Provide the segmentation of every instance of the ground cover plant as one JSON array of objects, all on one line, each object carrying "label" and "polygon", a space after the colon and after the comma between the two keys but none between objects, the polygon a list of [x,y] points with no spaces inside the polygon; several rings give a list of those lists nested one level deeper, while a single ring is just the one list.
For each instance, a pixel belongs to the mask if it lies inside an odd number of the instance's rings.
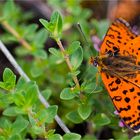
[{"label": "ground cover plant", "polygon": [[[89,57],[92,55],[98,55],[98,45],[107,31],[109,24],[109,20],[105,19],[98,20],[92,17],[92,11],[81,6],[81,1],[70,1],[50,0],[46,3],[52,10],[51,17],[47,19],[42,16],[37,17],[33,11],[26,11],[13,0],[9,0],[0,3],[1,11],[0,25],[1,33],[0,39],[10,51],[13,55],[16,61],[27,75],[21,74],[18,68],[16,69],[15,65],[4,64],[3,62],[8,61],[1,57],[1,64],[3,68],[1,72],[0,91],[0,107],[1,111],[0,122],[0,138],[3,139],[40,139],[39,138],[51,140],[72,140],[109,139],[131,139],[135,140],[140,138],[137,136],[128,129],[120,127],[118,123],[119,119],[114,113],[115,109],[103,85],[100,76],[96,79],[97,68],[89,65]],[[58,115],[64,123],[63,126],[59,126],[63,123],[58,123]],[[93,44],[92,39],[99,42]],[[82,34],[79,25],[79,23],[84,34]],[[94,39],[98,37],[101,39]],[[96,84],[98,79],[98,84]]]}]

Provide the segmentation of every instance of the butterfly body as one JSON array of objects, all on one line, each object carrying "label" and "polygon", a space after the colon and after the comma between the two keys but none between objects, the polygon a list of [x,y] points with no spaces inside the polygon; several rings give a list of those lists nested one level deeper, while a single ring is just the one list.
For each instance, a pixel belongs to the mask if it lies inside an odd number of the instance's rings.
[{"label": "butterfly body", "polygon": [[[140,73],[140,66],[136,65],[136,59],[135,57],[125,56],[117,55],[113,56],[105,55],[104,57],[100,56],[102,57],[99,56],[95,58],[95,63],[94,61],[93,65],[98,65],[99,68],[100,66],[100,71],[103,72],[110,74],[112,76],[117,76],[118,75],[129,78],[135,78],[136,76],[136,74]],[[116,72],[116,75],[115,74]]]},{"label": "butterfly body", "polygon": [[95,57],[96,58],[91,58],[91,62],[94,66],[98,66],[99,70],[101,74],[102,80],[112,100],[115,107],[118,112],[120,117],[125,124],[135,132],[140,132],[140,36],[135,35],[131,30],[129,24],[125,21],[121,19],[117,19],[110,27],[101,45],[99,56]]}]

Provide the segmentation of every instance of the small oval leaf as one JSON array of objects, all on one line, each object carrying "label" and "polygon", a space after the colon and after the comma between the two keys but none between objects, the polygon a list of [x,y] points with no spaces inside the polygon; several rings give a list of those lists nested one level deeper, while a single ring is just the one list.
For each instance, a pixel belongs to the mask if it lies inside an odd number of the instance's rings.
[{"label": "small oval leaf", "polygon": [[60,98],[64,100],[70,100],[74,98],[75,96],[75,95],[71,90],[70,88],[66,88],[64,89],[63,89],[60,95]]}]

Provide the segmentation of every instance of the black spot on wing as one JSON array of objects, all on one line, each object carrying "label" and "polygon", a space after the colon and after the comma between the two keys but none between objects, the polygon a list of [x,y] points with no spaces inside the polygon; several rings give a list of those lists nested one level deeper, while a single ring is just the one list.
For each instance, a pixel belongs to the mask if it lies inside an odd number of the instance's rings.
[{"label": "black spot on wing", "polygon": [[121,36],[117,36],[118,39],[122,39],[122,37]]},{"label": "black spot on wing", "polygon": [[105,42],[108,47],[111,48],[112,46],[113,44],[114,46],[114,43],[108,40]]},{"label": "black spot on wing", "polygon": [[133,86],[130,90],[129,88],[130,92],[134,92],[135,89],[134,88]]},{"label": "black spot on wing", "polygon": [[109,34],[106,36],[108,36],[112,39],[116,38],[115,37],[113,34]]},{"label": "black spot on wing", "polygon": [[137,109],[140,110],[140,105],[139,106],[138,104]]},{"label": "black spot on wing", "polygon": [[109,75],[107,74],[106,73],[106,78],[109,79]]},{"label": "black spot on wing", "polygon": [[118,90],[118,86],[114,88],[110,88],[110,91],[114,91]]},{"label": "black spot on wing", "polygon": [[122,97],[120,96],[115,96],[111,99],[117,101],[121,101],[122,99]]},{"label": "black spot on wing", "polygon": [[115,81],[116,84],[120,84],[121,82],[121,81],[118,77]]},{"label": "black spot on wing", "polygon": [[116,30],[114,30],[114,29],[110,27],[110,31],[111,30],[119,35],[120,35],[120,32]]},{"label": "black spot on wing", "polygon": [[134,39],[134,36],[130,36],[130,39]]},{"label": "black spot on wing", "polygon": [[109,86],[109,87],[113,85],[114,81],[113,81],[107,85]]},{"label": "black spot on wing", "polygon": [[124,99],[126,103],[129,103],[130,99],[130,98],[127,97]]},{"label": "black spot on wing", "polygon": [[128,91],[127,90],[123,90],[123,94],[125,94],[125,96]]},{"label": "black spot on wing", "polygon": [[121,43],[121,41],[119,40],[116,42]]},{"label": "black spot on wing", "polygon": [[114,46],[113,49],[115,51],[119,51],[119,49],[118,48]]},{"label": "black spot on wing", "polygon": [[123,117],[122,119],[125,121],[129,121],[133,118],[129,117]]},{"label": "black spot on wing", "polygon": [[138,62],[138,65],[140,65],[140,62]]},{"label": "black spot on wing", "polygon": [[124,107],[120,108],[119,108],[118,112],[121,113],[123,111],[127,111],[131,109],[131,106],[129,104],[128,106],[123,108]]}]

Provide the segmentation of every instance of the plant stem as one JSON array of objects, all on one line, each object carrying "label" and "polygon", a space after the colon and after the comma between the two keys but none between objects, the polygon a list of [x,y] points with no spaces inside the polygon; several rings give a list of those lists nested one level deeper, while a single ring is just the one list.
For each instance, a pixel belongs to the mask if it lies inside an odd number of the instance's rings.
[{"label": "plant stem", "polygon": [[14,36],[16,37],[16,38],[26,49],[31,50],[32,50],[31,46],[23,39],[15,29],[11,26],[9,26],[11,25],[7,23],[9,22],[3,21],[1,23],[5,29],[9,32]]},{"label": "plant stem", "polygon": [[[60,40],[58,40],[60,39],[56,40],[59,47],[64,56],[64,58],[68,66],[68,67],[72,73],[72,66],[70,61],[69,56],[66,52]],[[74,76],[72,77],[77,87],[80,89],[80,86],[77,76]]]}]

